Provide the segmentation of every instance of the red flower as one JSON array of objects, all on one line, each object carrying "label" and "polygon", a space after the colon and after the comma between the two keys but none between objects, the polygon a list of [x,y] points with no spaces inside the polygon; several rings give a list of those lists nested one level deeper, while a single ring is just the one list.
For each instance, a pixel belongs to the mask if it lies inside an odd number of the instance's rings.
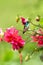
[{"label": "red flower", "polygon": [[31,36],[32,40],[32,42],[37,42],[39,38],[39,35],[35,35],[37,36]]},{"label": "red flower", "polygon": [[11,43],[13,48],[13,49],[17,49],[17,50],[23,47],[24,47],[25,41],[21,38],[23,37],[19,36],[18,32],[19,31],[14,28],[15,27],[10,27],[12,28],[9,28],[5,31],[4,36],[4,40],[7,42]]},{"label": "red flower", "polygon": [[38,42],[38,46],[43,46],[43,36],[39,36]]},{"label": "red flower", "polygon": [[10,43],[12,42],[14,36],[15,38],[18,34],[18,32],[15,28],[11,27],[13,28],[8,28],[4,34],[4,40]]},{"label": "red flower", "polygon": [[38,46],[41,47],[43,46],[43,40],[41,39],[39,39],[38,42]]},{"label": "red flower", "polygon": [[39,47],[42,47],[43,45],[43,33],[42,29],[40,29],[36,32],[39,34],[37,34],[34,36],[35,35],[31,36],[33,42],[37,42]]}]

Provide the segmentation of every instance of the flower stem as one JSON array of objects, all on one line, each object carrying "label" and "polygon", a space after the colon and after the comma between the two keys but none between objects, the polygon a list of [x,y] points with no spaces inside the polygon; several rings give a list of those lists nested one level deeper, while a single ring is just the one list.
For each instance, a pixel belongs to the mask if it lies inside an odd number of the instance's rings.
[{"label": "flower stem", "polygon": [[21,65],[23,60],[22,59],[22,53],[19,53],[20,61],[20,63]]},{"label": "flower stem", "polygon": [[36,48],[32,51],[31,55],[35,54],[34,53],[34,52],[38,52],[42,50],[43,50],[43,47],[39,47],[41,48]]},{"label": "flower stem", "polygon": [[[35,34],[43,35],[43,34],[37,32],[33,30],[27,30],[30,31],[35,32]],[[32,34],[31,33],[31,35],[32,35]]]},{"label": "flower stem", "polygon": [[30,22],[31,24],[38,27],[43,28],[42,26],[34,24],[35,23]]}]

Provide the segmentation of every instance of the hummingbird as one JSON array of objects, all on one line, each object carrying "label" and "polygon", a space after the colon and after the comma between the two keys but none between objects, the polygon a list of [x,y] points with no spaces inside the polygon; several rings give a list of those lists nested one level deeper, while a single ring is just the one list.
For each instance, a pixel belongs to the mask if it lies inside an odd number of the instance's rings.
[{"label": "hummingbird", "polygon": [[24,25],[23,34],[27,31],[29,27],[30,19],[29,19],[22,17],[21,18],[22,24]]},{"label": "hummingbird", "polygon": [[18,16],[16,22],[19,22],[20,19],[24,27],[23,32],[23,34],[27,31],[29,27],[30,19],[28,17],[28,19],[21,16]]},{"label": "hummingbird", "polygon": [[23,33],[24,34],[29,28],[29,22],[28,20],[24,26]]}]

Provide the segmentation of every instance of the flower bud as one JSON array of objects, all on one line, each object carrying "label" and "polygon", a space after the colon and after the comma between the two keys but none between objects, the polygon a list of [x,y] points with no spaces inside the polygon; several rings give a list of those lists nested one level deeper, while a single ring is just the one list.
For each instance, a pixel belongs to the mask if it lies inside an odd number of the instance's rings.
[{"label": "flower bud", "polygon": [[39,14],[36,18],[36,21],[40,21],[40,17]]},{"label": "flower bud", "polygon": [[31,57],[28,53],[25,58],[25,62],[26,61],[30,60]]},{"label": "flower bud", "polygon": [[16,18],[16,22],[19,22],[20,19],[18,15]]},{"label": "flower bud", "polygon": [[29,57],[28,54],[25,58],[25,61],[28,61]]}]

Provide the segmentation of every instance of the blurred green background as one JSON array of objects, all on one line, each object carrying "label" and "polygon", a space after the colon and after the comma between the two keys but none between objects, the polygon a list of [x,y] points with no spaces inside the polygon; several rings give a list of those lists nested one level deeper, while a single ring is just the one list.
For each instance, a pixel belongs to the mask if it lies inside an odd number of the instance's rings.
[{"label": "blurred green background", "polygon": [[[16,22],[16,17],[18,13],[20,16],[28,17],[35,18],[37,14],[38,14],[43,17],[43,0],[0,0],[0,27],[1,29],[1,26],[4,31],[7,27],[14,26],[18,29],[23,29],[23,27],[19,21],[18,25]],[[3,42],[1,43],[0,44],[0,65],[20,65],[19,58],[19,53],[17,51],[13,51],[10,44]],[[39,57],[40,55],[40,51],[39,53],[35,53],[32,57],[31,60],[30,60],[26,62],[25,61],[21,64],[24,65],[24,64],[27,65],[43,65],[43,61],[42,63]],[[35,47],[33,43],[28,42],[25,46],[22,52],[23,56],[23,61],[27,53],[31,52]],[[21,34],[22,34],[22,33],[21,32]],[[31,44],[28,44],[29,43]]]}]

